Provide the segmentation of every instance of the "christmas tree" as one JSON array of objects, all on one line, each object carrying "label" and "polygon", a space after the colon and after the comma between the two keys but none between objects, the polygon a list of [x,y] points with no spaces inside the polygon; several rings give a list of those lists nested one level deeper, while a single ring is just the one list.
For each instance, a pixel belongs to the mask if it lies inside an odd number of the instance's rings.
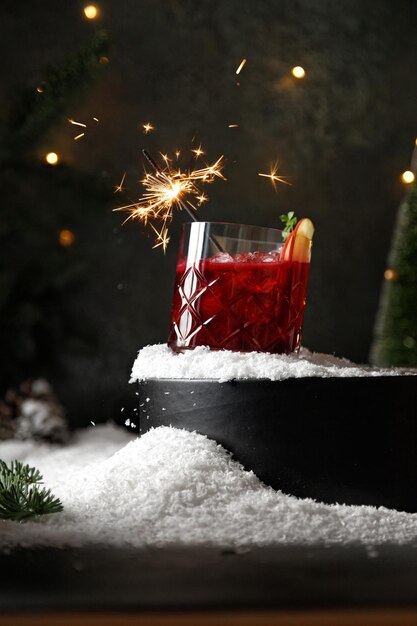
[{"label": "christmas tree", "polygon": [[[415,184],[408,192],[399,209],[398,216],[388,260],[388,267],[384,274],[384,281],[377,318],[374,341],[371,351],[370,359],[373,364],[381,366],[417,366],[417,188]],[[413,179],[412,173],[408,171],[409,177]]]},{"label": "christmas tree", "polygon": [[42,81],[21,90],[8,100],[11,106],[2,105],[0,111],[0,180],[2,189],[0,231],[0,342],[4,365],[0,370],[0,392],[9,386],[18,384],[27,377],[40,376],[55,368],[63,351],[88,346],[90,340],[88,324],[71,309],[77,290],[86,275],[90,261],[88,254],[89,243],[77,240],[78,233],[89,214],[101,212],[111,192],[95,177],[83,174],[64,164],[51,165],[41,160],[36,152],[51,129],[62,122],[104,69],[107,61],[108,39],[104,33],[96,33],[90,42],[60,66],[47,68]]}]

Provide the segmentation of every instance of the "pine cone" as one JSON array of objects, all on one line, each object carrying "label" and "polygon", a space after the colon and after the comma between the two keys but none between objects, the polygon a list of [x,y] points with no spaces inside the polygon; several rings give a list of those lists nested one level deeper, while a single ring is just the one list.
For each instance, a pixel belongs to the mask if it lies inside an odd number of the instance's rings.
[{"label": "pine cone", "polygon": [[10,389],[6,394],[4,402],[0,403],[0,439],[16,438],[21,439],[40,439],[55,443],[63,443],[68,437],[67,423],[65,417],[63,408],[57,400],[49,383],[43,379],[38,379],[33,381],[26,381],[20,385],[19,393]]}]

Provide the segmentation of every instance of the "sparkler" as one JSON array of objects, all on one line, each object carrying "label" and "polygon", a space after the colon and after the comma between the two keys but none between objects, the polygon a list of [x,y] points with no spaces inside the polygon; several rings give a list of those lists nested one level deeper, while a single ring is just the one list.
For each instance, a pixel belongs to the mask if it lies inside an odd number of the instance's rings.
[{"label": "sparkler", "polygon": [[275,164],[271,166],[271,169],[269,174],[263,173],[258,173],[259,176],[268,178],[270,179],[275,190],[276,190],[276,183],[279,182],[289,185],[291,185],[292,184],[287,181],[285,176],[279,176],[277,175],[278,167],[278,163],[275,163]]},{"label": "sparkler", "polygon": [[[145,149],[143,153],[155,172],[146,174],[142,182],[145,192],[139,201],[114,209],[116,211],[125,211],[130,213],[125,221],[132,219],[137,219],[146,225],[149,223],[156,236],[155,247],[161,246],[165,253],[169,240],[169,226],[173,218],[175,208],[186,211],[192,220],[196,221],[195,213],[197,208],[192,201],[194,197],[199,206],[209,198],[200,190],[199,184],[210,183],[214,182],[216,178],[225,179],[221,172],[223,165],[223,155],[212,165],[207,165],[202,168],[189,171],[182,171],[178,169],[171,169],[169,156],[161,154],[166,166],[162,170]],[[219,243],[212,238],[213,242],[219,250],[224,251]]]}]

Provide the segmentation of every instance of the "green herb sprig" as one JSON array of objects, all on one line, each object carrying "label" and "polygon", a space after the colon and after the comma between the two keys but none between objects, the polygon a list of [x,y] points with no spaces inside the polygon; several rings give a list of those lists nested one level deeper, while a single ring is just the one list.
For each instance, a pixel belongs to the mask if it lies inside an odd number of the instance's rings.
[{"label": "green herb sprig", "polygon": [[40,515],[59,512],[63,510],[63,506],[60,500],[53,495],[50,489],[38,487],[42,483],[43,477],[36,468],[25,465],[18,461],[12,461],[9,467],[4,461],[0,460],[0,519],[20,521]]},{"label": "green herb sprig", "polygon": [[298,220],[294,213],[294,211],[289,211],[288,213],[280,215],[280,219],[283,224],[284,224],[284,228],[282,230],[283,234],[284,232],[284,237],[287,238],[289,234],[293,231],[296,225]]}]

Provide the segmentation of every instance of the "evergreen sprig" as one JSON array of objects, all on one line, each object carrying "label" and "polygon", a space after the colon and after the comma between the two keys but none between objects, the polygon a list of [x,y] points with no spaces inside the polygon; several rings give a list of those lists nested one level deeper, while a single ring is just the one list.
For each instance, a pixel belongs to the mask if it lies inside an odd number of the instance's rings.
[{"label": "evergreen sprig", "polygon": [[105,67],[102,60],[109,51],[109,41],[107,35],[104,31],[100,31],[74,55],[70,57],[61,65],[47,67],[42,82],[42,91],[38,92],[35,84],[16,93],[11,103],[9,118],[0,134],[1,153],[2,158],[15,158],[23,155],[34,149],[47,132],[65,115],[69,114],[73,106],[78,102]]},{"label": "evergreen sprig", "polygon": [[294,229],[298,221],[294,213],[294,211],[289,211],[288,213],[280,215],[280,219],[283,224],[284,224],[283,233],[285,233],[284,237],[288,237],[288,236]]},{"label": "evergreen sprig", "polygon": [[55,513],[63,510],[63,506],[60,500],[53,495],[50,489],[38,487],[42,483],[43,477],[38,469],[22,463],[16,460],[11,462],[9,467],[4,461],[0,460],[0,519],[20,521],[39,515]]}]

